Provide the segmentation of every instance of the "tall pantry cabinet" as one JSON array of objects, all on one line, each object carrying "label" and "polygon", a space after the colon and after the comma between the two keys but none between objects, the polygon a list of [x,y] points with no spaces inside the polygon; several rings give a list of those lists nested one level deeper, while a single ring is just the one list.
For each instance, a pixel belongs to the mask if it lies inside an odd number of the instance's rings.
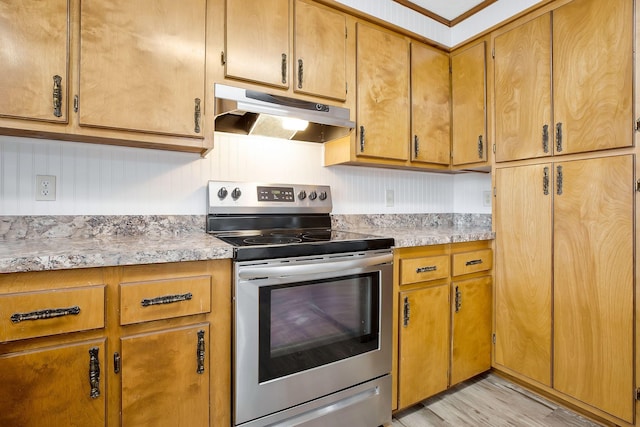
[{"label": "tall pantry cabinet", "polygon": [[496,234],[494,367],[614,423],[634,423],[634,255],[635,153],[633,149],[633,0],[573,0],[554,3],[496,32],[494,37],[495,177],[494,217]]}]

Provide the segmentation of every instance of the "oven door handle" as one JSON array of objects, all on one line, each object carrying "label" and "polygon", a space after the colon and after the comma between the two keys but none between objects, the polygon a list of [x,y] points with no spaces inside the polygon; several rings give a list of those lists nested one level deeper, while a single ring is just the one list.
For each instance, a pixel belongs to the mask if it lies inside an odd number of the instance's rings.
[{"label": "oven door handle", "polygon": [[344,261],[326,262],[310,264],[296,265],[263,266],[251,267],[242,267],[238,272],[239,278],[248,280],[260,278],[279,277],[284,277],[343,271],[355,268],[363,268],[393,262],[393,257],[392,252],[380,255],[374,256],[363,259],[357,259]]}]

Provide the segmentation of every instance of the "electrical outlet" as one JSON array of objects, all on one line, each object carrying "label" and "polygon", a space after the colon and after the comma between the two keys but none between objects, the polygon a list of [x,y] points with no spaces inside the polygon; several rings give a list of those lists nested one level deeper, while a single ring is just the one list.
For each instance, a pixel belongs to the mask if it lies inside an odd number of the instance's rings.
[{"label": "electrical outlet", "polygon": [[491,191],[483,191],[483,206],[486,207],[490,207],[491,205]]},{"label": "electrical outlet", "polygon": [[395,206],[394,205],[394,190],[392,189],[387,189],[385,193],[386,202],[386,206],[389,207]]},{"label": "electrical outlet", "polygon": [[50,175],[36,175],[35,201],[56,201],[56,176]]}]

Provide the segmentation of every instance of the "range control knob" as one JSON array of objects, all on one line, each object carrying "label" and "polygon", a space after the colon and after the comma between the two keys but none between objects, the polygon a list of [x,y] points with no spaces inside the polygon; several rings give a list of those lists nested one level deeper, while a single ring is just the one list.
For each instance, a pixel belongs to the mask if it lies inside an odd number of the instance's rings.
[{"label": "range control knob", "polygon": [[311,200],[315,200],[317,198],[317,194],[316,191],[312,191],[309,195],[309,199]]},{"label": "range control knob", "polygon": [[240,189],[237,187],[232,191],[231,195],[234,200],[237,200],[241,195],[242,194]]},{"label": "range control knob", "polygon": [[220,199],[222,199],[226,198],[228,194],[228,190],[224,187],[222,187],[218,190],[217,194]]},{"label": "range control knob", "polygon": [[323,201],[327,198],[327,193],[324,191],[322,191],[319,195],[319,199]]},{"label": "range control knob", "polygon": [[301,190],[298,194],[298,198],[301,200],[304,200],[307,196],[307,194],[305,190]]}]

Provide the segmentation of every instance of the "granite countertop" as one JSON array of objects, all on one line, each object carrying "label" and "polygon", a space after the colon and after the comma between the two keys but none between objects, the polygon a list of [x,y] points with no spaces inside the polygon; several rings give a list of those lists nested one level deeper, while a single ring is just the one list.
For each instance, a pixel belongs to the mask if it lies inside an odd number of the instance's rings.
[{"label": "granite countertop", "polygon": [[[0,273],[35,271],[189,261],[227,259],[233,256],[233,247],[204,232],[204,217],[197,216],[179,217],[134,216],[130,217],[112,216],[88,217],[0,217]],[[457,222],[441,217],[411,215],[411,220],[381,215],[361,216],[333,216],[332,227],[341,230],[394,238],[396,247],[408,247],[494,239],[490,223]]]}]

